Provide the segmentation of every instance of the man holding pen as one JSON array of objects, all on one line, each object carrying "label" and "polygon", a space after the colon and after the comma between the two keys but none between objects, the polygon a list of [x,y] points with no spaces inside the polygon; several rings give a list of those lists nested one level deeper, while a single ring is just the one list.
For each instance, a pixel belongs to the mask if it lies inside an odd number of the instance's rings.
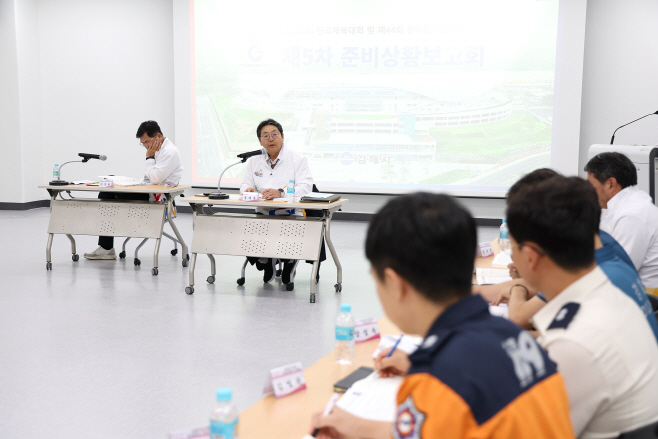
[{"label": "man holding pen", "polygon": [[[476,224],[468,212],[450,197],[440,194],[418,193],[394,198],[373,218],[366,238],[366,255],[369,259],[379,298],[386,314],[404,333],[423,335],[424,339],[419,349],[407,358],[411,365],[397,395],[397,414],[393,423],[364,420],[335,407],[328,415],[317,413],[313,419],[313,428],[319,428],[316,438],[449,438],[479,437],[496,438],[573,438],[566,389],[555,365],[529,334],[510,322],[490,315],[487,304],[480,296],[470,295],[476,244]],[[408,368],[403,354],[386,357],[382,354],[375,365],[381,366],[383,375],[402,373]]]}]

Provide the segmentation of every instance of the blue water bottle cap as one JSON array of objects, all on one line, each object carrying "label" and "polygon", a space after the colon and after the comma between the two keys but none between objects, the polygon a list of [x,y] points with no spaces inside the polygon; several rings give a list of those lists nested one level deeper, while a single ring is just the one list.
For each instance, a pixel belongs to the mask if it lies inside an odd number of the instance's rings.
[{"label": "blue water bottle cap", "polygon": [[507,222],[505,218],[503,220],[502,218],[502,223],[506,223]]},{"label": "blue water bottle cap", "polygon": [[230,401],[232,398],[232,390],[233,389],[224,387],[225,388],[218,388],[216,391],[216,397],[217,401]]},{"label": "blue water bottle cap", "polygon": [[351,312],[351,305],[349,304],[344,303],[340,305],[340,312]]}]

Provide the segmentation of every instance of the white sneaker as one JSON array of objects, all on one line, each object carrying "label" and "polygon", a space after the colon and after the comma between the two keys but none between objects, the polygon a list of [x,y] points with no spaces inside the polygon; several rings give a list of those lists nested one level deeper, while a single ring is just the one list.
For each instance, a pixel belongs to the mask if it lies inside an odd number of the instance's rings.
[{"label": "white sneaker", "polygon": [[115,249],[113,248],[109,250],[105,250],[100,245],[96,250],[90,253],[85,253],[84,256],[85,258],[93,260],[112,260],[116,259]]}]

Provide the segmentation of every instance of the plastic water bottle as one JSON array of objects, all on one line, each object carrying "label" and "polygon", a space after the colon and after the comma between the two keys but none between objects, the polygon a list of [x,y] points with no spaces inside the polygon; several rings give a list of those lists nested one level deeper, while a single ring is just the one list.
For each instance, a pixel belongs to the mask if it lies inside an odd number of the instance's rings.
[{"label": "plastic water bottle", "polygon": [[232,390],[229,388],[218,388],[216,392],[217,405],[211,414],[210,421],[210,439],[238,439],[238,421],[239,413],[235,405],[232,401]]},{"label": "plastic water bottle", "polygon": [[288,203],[293,203],[295,194],[294,180],[290,179],[288,185],[287,184],[287,189],[286,198]]},{"label": "plastic water bottle", "polygon": [[509,238],[509,231],[506,219],[503,219],[500,227],[499,244],[499,248],[501,253],[510,254],[511,252],[511,246]]},{"label": "plastic water bottle", "polygon": [[347,304],[340,304],[340,312],[337,317],[335,331],[335,343],[336,361],[340,364],[352,364],[354,357],[354,328],[355,324],[351,312],[351,305]]},{"label": "plastic water bottle", "polygon": [[59,165],[57,164],[56,163],[53,169],[53,180],[59,180],[60,178],[59,169]]}]

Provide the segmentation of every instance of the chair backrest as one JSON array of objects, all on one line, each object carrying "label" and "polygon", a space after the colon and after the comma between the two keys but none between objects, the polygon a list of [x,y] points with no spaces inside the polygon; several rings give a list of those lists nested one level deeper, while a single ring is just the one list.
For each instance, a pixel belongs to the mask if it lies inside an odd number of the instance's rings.
[{"label": "chair backrest", "polygon": [[651,424],[632,431],[621,434],[618,439],[658,439],[658,422]]}]

